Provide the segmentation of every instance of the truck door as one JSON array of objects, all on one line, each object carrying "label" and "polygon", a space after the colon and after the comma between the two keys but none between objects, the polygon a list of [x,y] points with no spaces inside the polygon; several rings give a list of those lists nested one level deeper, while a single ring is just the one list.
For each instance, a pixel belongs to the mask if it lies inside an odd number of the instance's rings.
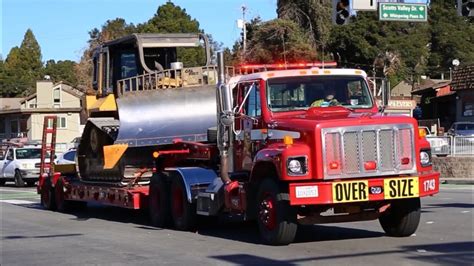
[{"label": "truck door", "polygon": [[252,166],[253,158],[256,151],[256,142],[260,141],[258,137],[262,124],[261,113],[260,88],[258,80],[239,84],[238,86],[236,98],[235,98],[238,102],[241,115],[237,116],[235,128],[237,133],[235,147],[235,159],[236,157],[235,166],[236,170],[245,170],[250,171]]}]

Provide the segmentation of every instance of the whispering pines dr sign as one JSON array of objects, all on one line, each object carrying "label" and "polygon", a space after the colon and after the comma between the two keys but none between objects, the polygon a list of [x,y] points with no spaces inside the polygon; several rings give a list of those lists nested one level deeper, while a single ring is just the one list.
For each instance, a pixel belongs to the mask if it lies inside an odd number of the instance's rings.
[{"label": "whispering pines dr sign", "polygon": [[400,21],[423,22],[427,21],[427,4],[415,4],[393,3],[379,3],[379,20],[384,21]]}]

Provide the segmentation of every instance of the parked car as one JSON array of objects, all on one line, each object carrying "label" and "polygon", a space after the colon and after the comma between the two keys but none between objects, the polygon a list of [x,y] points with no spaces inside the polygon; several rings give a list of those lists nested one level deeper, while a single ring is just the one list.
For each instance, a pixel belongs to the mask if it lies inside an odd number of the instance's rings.
[{"label": "parked car", "polygon": [[0,185],[4,185],[6,181],[14,181],[16,186],[21,187],[25,185],[25,183],[31,186],[39,179],[41,152],[41,148],[37,146],[19,146],[11,145],[9,146],[5,146],[0,153]]},{"label": "parked car", "polygon": [[459,136],[472,137],[470,136],[474,137],[474,122],[455,122],[451,127],[448,132],[448,135]]},{"label": "parked car", "polygon": [[55,164],[75,164],[76,149],[72,149],[68,151],[59,155],[55,161]]},{"label": "parked car", "polygon": [[426,138],[429,143],[430,143],[431,149],[433,155],[437,155],[438,157],[442,157],[447,156],[450,152],[450,146],[448,140],[445,138],[436,136],[436,135],[431,133],[428,127],[421,126],[418,128],[425,130],[426,134]]}]

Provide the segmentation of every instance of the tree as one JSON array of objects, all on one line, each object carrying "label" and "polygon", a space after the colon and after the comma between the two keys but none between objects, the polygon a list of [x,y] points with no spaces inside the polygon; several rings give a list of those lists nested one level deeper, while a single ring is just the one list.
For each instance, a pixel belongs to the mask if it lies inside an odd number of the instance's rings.
[{"label": "tree", "polygon": [[136,28],[134,24],[128,23],[122,18],[117,18],[112,20],[107,20],[102,26],[100,30],[97,28],[92,29],[89,33],[88,47],[84,50],[83,54],[79,63],[73,66],[76,78],[76,84],[81,87],[88,88],[92,88],[92,76],[93,68],[92,61],[93,53],[97,47],[106,42],[115,39],[126,36],[135,32],[136,32]]},{"label": "tree", "polygon": [[[171,2],[168,2],[160,6],[159,6],[155,15],[145,23],[141,24],[137,26],[139,32],[154,33],[204,33],[204,31],[199,28],[199,22],[191,17],[186,11],[186,9],[180,7]],[[179,46],[177,50],[178,60],[183,62],[184,66],[194,66],[203,65],[205,62],[205,52],[200,48],[181,48]]]},{"label": "tree", "polygon": [[309,1],[305,0],[279,0],[277,3],[277,13],[279,18],[291,20],[297,23],[309,36],[312,45],[319,51],[318,56],[320,60],[327,58],[328,45],[333,26],[331,20],[331,12],[332,4],[330,0],[319,0],[317,1],[313,0]]},{"label": "tree", "polygon": [[313,61],[316,57],[316,53],[308,40],[308,35],[301,30],[297,24],[291,21],[282,19],[275,19],[264,23],[254,32],[254,36],[249,42],[248,49],[245,55],[244,55],[247,62],[254,63],[276,63],[302,61]]},{"label": "tree", "polygon": [[202,32],[199,28],[199,22],[186,13],[186,9],[180,7],[171,2],[168,2],[160,6],[159,6],[155,15],[145,23],[138,25],[138,32],[163,33],[197,33]]},{"label": "tree", "polygon": [[72,61],[68,60],[55,62],[55,60],[48,60],[46,63],[44,71],[43,70],[44,75],[50,76],[51,80],[55,82],[63,81],[75,87],[77,86],[77,79],[76,75],[74,71],[76,63]]},{"label": "tree", "polygon": [[[89,46],[85,50],[81,59],[80,63],[75,66],[78,83],[82,86],[91,88],[92,84],[91,75],[92,77],[92,56],[94,49],[104,42],[128,35],[132,33],[205,33],[199,27],[199,22],[186,13],[186,10],[170,2],[159,6],[155,15],[146,22],[137,25],[129,24],[122,18],[117,18],[113,20],[108,20],[100,29],[94,28],[89,32],[90,38],[88,42]],[[205,64],[205,51],[201,48],[177,48],[178,61],[182,61],[185,67],[201,65]],[[209,34],[211,45],[211,50],[214,51],[221,48],[221,43],[214,41]]]},{"label": "tree", "polygon": [[452,59],[458,59],[464,65],[470,65],[474,64],[474,51],[473,47],[474,25],[474,17],[461,17],[457,16],[455,7],[452,1],[445,0],[431,1],[431,7],[429,11],[429,24],[431,28],[430,49],[430,54],[428,60],[428,69],[433,75],[448,71],[451,66]]},{"label": "tree", "polygon": [[41,78],[42,63],[41,58],[41,49],[31,29],[27,29],[20,47],[15,47],[11,49],[4,63],[3,78],[0,82],[2,96],[11,97],[31,93],[35,85],[37,79]]}]

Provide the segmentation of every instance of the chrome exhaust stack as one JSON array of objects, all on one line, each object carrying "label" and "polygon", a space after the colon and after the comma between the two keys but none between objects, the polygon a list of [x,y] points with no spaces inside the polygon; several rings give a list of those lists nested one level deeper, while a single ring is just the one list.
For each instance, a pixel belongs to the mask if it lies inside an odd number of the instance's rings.
[{"label": "chrome exhaust stack", "polygon": [[232,92],[230,86],[226,84],[225,70],[223,52],[217,52],[218,68],[218,81],[217,88],[218,110],[218,139],[217,139],[220,156],[221,167],[220,172],[220,176],[224,184],[229,184],[231,180],[228,173],[233,170],[232,149],[232,129],[234,122],[234,115],[232,105]]}]

